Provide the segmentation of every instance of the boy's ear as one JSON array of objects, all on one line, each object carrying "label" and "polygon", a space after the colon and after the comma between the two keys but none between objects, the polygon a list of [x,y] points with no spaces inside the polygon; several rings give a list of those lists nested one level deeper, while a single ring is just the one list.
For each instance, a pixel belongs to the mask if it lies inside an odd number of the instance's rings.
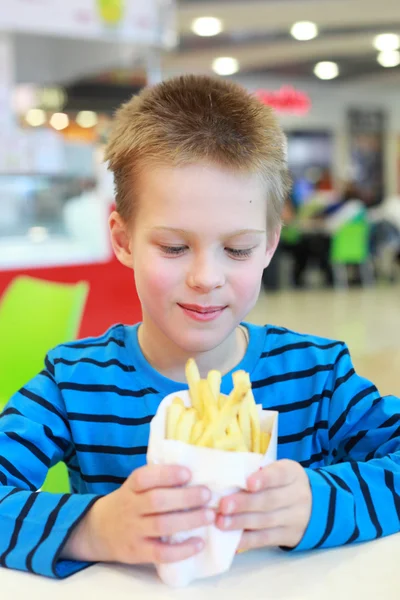
[{"label": "boy's ear", "polygon": [[264,268],[268,267],[272,259],[278,245],[280,239],[281,231],[281,226],[278,226],[275,230],[268,234],[268,239],[265,256]]},{"label": "boy's ear", "polygon": [[109,224],[112,247],[117,258],[122,264],[130,268],[133,268],[133,259],[131,245],[131,238],[126,224],[123,220],[118,212],[113,211],[109,218]]}]

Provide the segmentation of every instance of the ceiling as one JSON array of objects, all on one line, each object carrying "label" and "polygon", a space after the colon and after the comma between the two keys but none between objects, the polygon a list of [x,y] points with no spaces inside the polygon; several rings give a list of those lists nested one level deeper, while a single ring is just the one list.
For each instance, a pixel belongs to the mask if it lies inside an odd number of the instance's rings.
[{"label": "ceiling", "polygon": [[[400,67],[385,69],[376,62],[377,52],[371,43],[375,35],[384,32],[400,33],[400,0],[178,0],[178,25],[181,44],[163,57],[163,70],[166,75],[188,72],[210,72],[213,59],[219,56],[232,56],[239,61],[241,74],[270,74],[276,76],[304,77],[314,80],[313,67],[317,61],[331,60],[338,62],[340,70],[338,81],[349,82],[366,79],[376,82],[400,83]],[[194,19],[203,16],[212,16],[222,19],[224,31],[215,37],[202,38],[191,33],[191,24]],[[312,41],[302,42],[294,40],[289,32],[294,22],[306,20],[315,22],[319,29],[319,36]]]},{"label": "ceiling", "polygon": [[[258,86],[264,78],[287,83],[303,81],[306,89],[308,81],[329,90],[334,86],[339,89],[372,87],[375,94],[382,89],[389,95],[393,92],[396,98],[400,87],[400,67],[385,69],[378,64],[372,41],[376,34],[386,32],[400,33],[400,0],[177,0],[177,21],[180,45],[161,56],[161,73],[164,78],[183,73],[212,73],[211,63],[218,56],[231,56],[237,59],[240,65],[239,77],[252,77]],[[59,83],[67,86],[71,110],[96,106],[100,110],[112,110],[146,82],[145,62],[139,49],[127,44],[74,40],[17,34],[15,48],[16,79],[18,83],[33,83],[48,85]],[[224,30],[218,36],[205,38],[194,35],[191,30],[192,20],[202,16],[213,16],[222,19]],[[319,37],[307,42],[293,40],[289,32],[294,22],[311,19],[319,28]],[[320,81],[312,74],[315,63],[323,60],[333,60],[339,63],[340,75],[333,81]]]}]

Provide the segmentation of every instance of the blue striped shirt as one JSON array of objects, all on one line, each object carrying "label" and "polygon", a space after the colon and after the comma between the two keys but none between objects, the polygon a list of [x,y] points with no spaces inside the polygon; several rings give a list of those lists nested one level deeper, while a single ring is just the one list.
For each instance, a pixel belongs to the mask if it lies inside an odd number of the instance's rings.
[{"label": "blue striped shirt", "polygon": [[[86,563],[59,559],[60,552],[72,530],[99,497],[114,490],[123,483],[133,470],[145,464],[150,422],[163,396],[186,387],[166,378],[152,368],[141,353],[137,338],[138,326],[115,325],[102,336],[59,346],[47,354],[44,370],[12,397],[0,418],[0,565],[54,577],[65,577],[85,567]],[[278,457],[296,460],[306,468],[313,494],[311,519],[304,536],[296,550],[327,547],[373,539],[399,531],[400,512],[400,401],[393,396],[381,397],[375,386],[355,372],[345,343],[296,333],[283,328],[245,324],[249,332],[249,344],[245,356],[237,368],[250,372],[255,398],[265,408],[279,411]],[[42,485],[49,467],[62,460],[68,465],[72,494],[34,493]],[[221,392],[229,393],[233,384],[230,372],[222,378]]]}]

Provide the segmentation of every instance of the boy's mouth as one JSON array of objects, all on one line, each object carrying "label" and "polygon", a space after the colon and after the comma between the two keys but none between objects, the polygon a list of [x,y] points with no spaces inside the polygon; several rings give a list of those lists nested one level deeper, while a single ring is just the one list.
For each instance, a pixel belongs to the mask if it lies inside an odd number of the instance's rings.
[{"label": "boy's mouth", "polygon": [[178,306],[184,311],[186,315],[196,320],[208,321],[218,317],[227,307],[226,305],[221,306],[204,306],[192,304],[184,304],[178,303]]}]

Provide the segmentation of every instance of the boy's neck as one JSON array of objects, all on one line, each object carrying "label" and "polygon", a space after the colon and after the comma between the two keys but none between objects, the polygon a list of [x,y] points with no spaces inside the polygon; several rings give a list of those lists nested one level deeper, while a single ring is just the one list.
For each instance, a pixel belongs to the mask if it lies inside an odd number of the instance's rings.
[{"label": "boy's neck", "polygon": [[247,336],[245,329],[239,326],[232,333],[224,342],[214,349],[205,352],[195,353],[188,353],[179,348],[152,324],[144,320],[138,330],[138,339],[140,347],[146,359],[159,373],[172,380],[186,383],[185,370],[186,361],[190,358],[195,358],[201,377],[206,377],[209,370],[218,369],[223,375],[233,369],[243,358],[246,352],[248,343]]}]

